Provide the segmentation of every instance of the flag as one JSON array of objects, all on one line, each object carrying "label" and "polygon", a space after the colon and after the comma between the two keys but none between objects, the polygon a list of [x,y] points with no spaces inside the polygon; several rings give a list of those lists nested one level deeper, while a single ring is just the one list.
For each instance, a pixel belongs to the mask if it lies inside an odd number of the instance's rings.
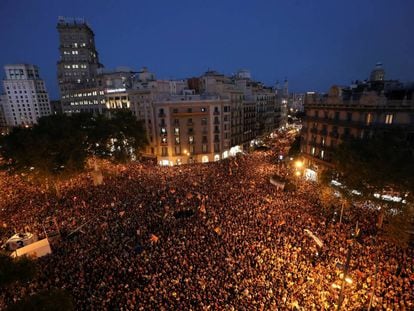
[{"label": "flag", "polygon": [[317,237],[309,230],[308,229],[304,229],[305,233],[312,238],[319,247],[322,247],[323,246],[323,242]]},{"label": "flag", "polygon": [[151,242],[154,243],[158,243],[159,238],[155,235],[153,234],[151,234],[150,239]]}]

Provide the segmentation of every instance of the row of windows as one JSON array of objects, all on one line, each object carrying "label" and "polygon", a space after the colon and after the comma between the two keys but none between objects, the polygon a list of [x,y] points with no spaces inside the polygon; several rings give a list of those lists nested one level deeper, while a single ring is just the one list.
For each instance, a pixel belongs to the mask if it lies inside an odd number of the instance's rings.
[{"label": "row of windows", "polygon": [[[345,120],[349,122],[354,121],[355,121],[356,115],[351,112],[346,112],[346,117],[345,119],[341,119],[341,114],[340,111],[336,111],[332,113],[327,112],[329,111],[324,111],[314,110],[313,112],[313,116],[316,117],[328,119],[332,119],[337,121],[340,120]],[[365,116],[365,123],[368,125],[374,122],[374,114],[372,113],[366,113]],[[393,122],[393,114],[390,113],[385,115],[385,120],[384,120],[386,124],[392,124]],[[342,114],[343,117],[345,115],[343,114]]]},{"label": "row of windows", "polygon": [[[174,155],[178,156],[183,154],[189,156],[193,154],[195,154],[195,147],[194,145],[190,145],[188,148],[188,152],[186,149],[182,152],[182,150],[181,146],[175,146],[174,149]],[[164,156],[168,156],[168,147],[162,147],[161,150],[161,155]],[[208,145],[206,144],[202,144],[201,153],[208,153]],[[214,147],[214,152],[220,152],[220,148],[219,144],[215,144]]]},{"label": "row of windows", "polygon": [[64,68],[67,69],[74,69],[83,68],[83,69],[87,68],[87,65],[85,64],[74,64],[70,65],[64,65]]}]

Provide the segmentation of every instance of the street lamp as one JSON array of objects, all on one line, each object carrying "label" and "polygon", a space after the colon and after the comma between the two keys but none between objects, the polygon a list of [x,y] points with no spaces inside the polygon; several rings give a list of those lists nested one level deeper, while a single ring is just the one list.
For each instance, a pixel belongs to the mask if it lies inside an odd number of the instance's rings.
[{"label": "street lamp", "polygon": [[294,164],[297,169],[301,169],[303,166],[303,162],[299,160],[297,160]]}]

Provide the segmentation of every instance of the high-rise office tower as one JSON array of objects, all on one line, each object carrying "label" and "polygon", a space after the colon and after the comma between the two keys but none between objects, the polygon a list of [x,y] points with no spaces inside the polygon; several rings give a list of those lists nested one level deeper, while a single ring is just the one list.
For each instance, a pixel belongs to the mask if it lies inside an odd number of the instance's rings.
[{"label": "high-rise office tower", "polygon": [[49,97],[45,87],[45,83],[40,77],[38,67],[34,65],[26,64],[5,65],[6,79],[3,81],[5,94],[2,101],[2,106],[5,118],[8,126],[28,126],[36,123],[38,118],[51,114]]},{"label": "high-rise office tower", "polygon": [[[104,67],[99,62],[98,53],[95,46],[94,33],[87,23],[82,19],[59,17],[57,28],[59,33],[59,40],[60,44],[59,49],[60,55],[60,59],[57,64],[58,74],[58,79],[61,95],[63,111],[68,112],[90,111],[97,112],[101,104],[99,97],[99,90],[97,90],[97,82],[98,68]],[[81,110],[73,104],[73,97],[86,97],[82,101]]]}]

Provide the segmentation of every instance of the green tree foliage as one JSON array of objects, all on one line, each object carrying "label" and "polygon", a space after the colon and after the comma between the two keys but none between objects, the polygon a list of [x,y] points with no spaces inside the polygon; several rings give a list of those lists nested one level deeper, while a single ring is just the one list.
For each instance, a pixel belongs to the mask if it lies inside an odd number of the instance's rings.
[{"label": "green tree foliage", "polygon": [[89,131],[88,136],[89,149],[90,153],[99,157],[109,158],[117,162],[126,162],[130,160],[132,155],[137,156],[142,148],[148,143],[142,122],[136,120],[130,111],[121,110],[117,110],[108,117],[98,116],[93,119],[91,130]]},{"label": "green tree foliage", "polygon": [[336,169],[340,174],[341,178],[349,188],[357,189],[365,194],[370,195],[374,193],[380,193],[384,190],[391,189],[402,192],[408,192],[414,190],[414,151],[413,144],[406,140],[402,132],[390,132],[380,134],[368,140],[353,139],[345,142],[338,146],[333,158]]},{"label": "green tree foliage", "polygon": [[4,253],[0,253],[0,288],[8,285],[16,281],[28,281],[32,279],[36,273],[36,267],[32,260],[31,260],[26,257],[12,258]]},{"label": "green tree foliage", "polygon": [[34,295],[26,297],[25,299],[15,304],[8,307],[7,311],[24,311],[28,310],[37,311],[70,311],[75,310],[73,300],[71,296],[67,291],[60,289],[52,289],[54,290],[40,292]]},{"label": "green tree foliage", "polygon": [[124,162],[131,159],[131,155],[136,153],[147,144],[146,135],[142,123],[137,121],[130,111],[116,111],[109,117],[102,115],[94,117],[88,114],[75,114],[71,116],[61,115],[54,115],[41,118],[38,123],[31,128],[14,128],[9,135],[2,138],[0,152],[2,156],[14,170],[34,173],[43,178],[48,177],[59,178],[66,174],[76,173],[84,168],[87,157],[91,155],[101,157],[105,157],[118,162]]},{"label": "green tree foliage", "polygon": [[[352,189],[358,190],[361,194],[361,198],[374,201],[383,208],[381,217],[386,216],[384,228],[389,238],[402,246],[406,246],[409,239],[409,232],[413,230],[413,210],[412,206],[414,186],[414,144],[405,138],[405,133],[398,131],[392,132],[380,133],[369,139],[362,140],[358,139],[351,139],[338,146],[333,158],[336,171],[340,180],[345,186],[340,189],[345,196],[349,196]],[[379,199],[375,200],[374,193],[381,194],[391,192],[405,198],[408,204],[394,203],[389,203]],[[329,172],[323,176],[325,181],[330,180],[333,172]]]},{"label": "green tree foliage", "polygon": [[87,155],[85,148],[86,138],[87,138],[85,130],[80,126],[87,118],[87,116],[81,115],[70,117],[63,115],[54,115],[46,117],[40,118],[38,124],[30,128],[14,128],[9,135],[5,136],[1,142],[2,146],[0,152],[14,170],[27,172],[33,168],[34,172],[41,177],[50,176],[56,177],[63,173],[73,172],[81,170],[84,166]]},{"label": "green tree foliage", "polygon": [[300,135],[297,135],[291,145],[288,153],[289,157],[296,157],[300,152]]}]

